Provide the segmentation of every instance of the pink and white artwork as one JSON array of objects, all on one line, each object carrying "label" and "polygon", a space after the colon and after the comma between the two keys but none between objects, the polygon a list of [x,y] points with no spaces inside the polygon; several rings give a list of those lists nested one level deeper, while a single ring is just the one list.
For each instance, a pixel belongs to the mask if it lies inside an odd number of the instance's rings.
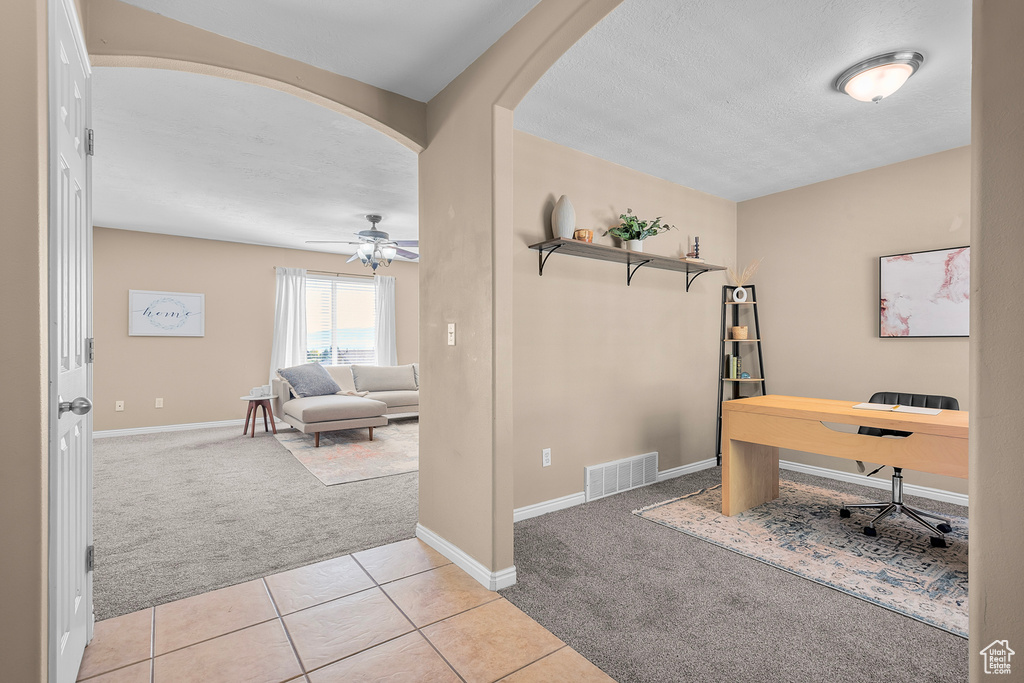
[{"label": "pink and white artwork", "polygon": [[933,337],[969,335],[970,261],[970,247],[957,248],[880,257],[880,337]]}]

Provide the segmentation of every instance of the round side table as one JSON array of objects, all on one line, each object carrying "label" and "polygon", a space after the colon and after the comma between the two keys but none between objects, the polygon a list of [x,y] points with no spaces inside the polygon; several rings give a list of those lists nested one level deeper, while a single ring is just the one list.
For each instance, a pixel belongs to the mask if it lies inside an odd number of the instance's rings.
[{"label": "round side table", "polygon": [[[249,431],[250,417],[252,422],[251,437],[254,438],[256,425],[257,411],[261,406],[263,409],[263,413],[265,432],[269,432],[272,428],[274,434],[277,434],[271,402],[277,395],[250,396],[239,397],[242,400],[248,401],[248,407],[243,432],[243,436]],[[269,416],[269,428],[268,425],[268,414]]]}]

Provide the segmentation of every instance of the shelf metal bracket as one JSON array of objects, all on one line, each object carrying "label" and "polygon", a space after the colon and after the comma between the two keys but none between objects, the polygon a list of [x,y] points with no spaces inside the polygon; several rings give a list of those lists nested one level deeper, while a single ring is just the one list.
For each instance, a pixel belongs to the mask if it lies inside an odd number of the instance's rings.
[{"label": "shelf metal bracket", "polygon": [[691,273],[687,272],[686,277],[686,292],[688,292],[693,281],[700,275],[709,271],[707,270],[701,270]]},{"label": "shelf metal bracket", "polygon": [[631,280],[634,274],[643,266],[650,262],[652,260],[648,259],[639,262],[636,266],[631,269],[631,262],[627,260],[627,286],[631,285]]},{"label": "shelf metal bracket", "polygon": [[545,249],[543,248],[538,249],[539,267],[539,276],[543,275],[544,266],[548,258],[557,250],[561,248],[565,244],[558,244],[547,250],[545,256]]}]

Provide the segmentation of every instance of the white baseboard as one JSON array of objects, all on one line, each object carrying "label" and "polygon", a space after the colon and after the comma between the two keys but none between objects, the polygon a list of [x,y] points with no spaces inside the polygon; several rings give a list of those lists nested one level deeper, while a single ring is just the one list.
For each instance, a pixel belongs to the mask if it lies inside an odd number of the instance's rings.
[{"label": "white baseboard", "polygon": [[488,590],[495,591],[514,585],[516,581],[516,569],[514,565],[496,572],[492,572],[478,561],[453,544],[422,525],[417,523],[416,536],[465,571]]},{"label": "white baseboard", "polygon": [[657,479],[659,483],[666,480],[717,466],[717,458],[713,458],[708,459],[658,472]]},{"label": "white baseboard", "polygon": [[[779,460],[779,468],[866,486],[879,489],[891,490],[891,478],[874,479],[858,473],[852,473],[783,460]],[[968,495],[918,485],[904,484],[903,489],[906,494],[964,506],[968,506]]]},{"label": "white baseboard", "polygon": [[585,502],[585,493],[581,490],[580,492],[571,494],[558,498],[522,507],[514,510],[513,522],[516,522],[564,509],[581,504]]},{"label": "white baseboard", "polygon": [[[242,426],[246,423],[244,419],[234,419],[221,421],[194,423],[190,423],[144,427],[95,431],[92,438],[102,438],[159,433],[234,426]],[[275,419],[278,428],[288,428],[287,424]]]},{"label": "white baseboard", "polygon": [[[585,493],[581,491],[558,498],[549,500],[515,509],[513,521],[516,522],[568,508],[585,502]],[[715,457],[708,459],[658,472],[657,479],[659,483],[666,480],[717,466]]]}]

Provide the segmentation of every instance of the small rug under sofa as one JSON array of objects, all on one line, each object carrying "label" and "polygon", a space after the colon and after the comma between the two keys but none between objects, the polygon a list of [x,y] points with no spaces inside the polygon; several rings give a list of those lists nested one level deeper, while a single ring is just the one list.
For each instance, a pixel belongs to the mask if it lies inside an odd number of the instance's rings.
[{"label": "small rug under sofa", "polygon": [[277,440],[311,473],[323,483],[328,486],[418,471],[418,420],[405,418],[374,429],[374,441],[368,441],[368,430],[364,428],[324,432],[320,436],[320,447],[314,447],[314,434],[304,434],[294,429],[281,429],[276,436]]},{"label": "small rug under sofa", "polygon": [[815,486],[782,480],[779,498],[732,517],[721,514],[721,484],[634,511],[638,516],[717,545],[966,638],[968,622],[967,569],[968,550],[966,517],[949,517],[954,531],[946,536],[949,548],[931,548],[927,532],[903,516],[891,516],[878,525],[878,537],[866,537],[861,531],[875,512],[855,512],[851,518],[840,518],[838,512],[843,503],[870,502],[886,497],[884,490],[871,500]]}]

